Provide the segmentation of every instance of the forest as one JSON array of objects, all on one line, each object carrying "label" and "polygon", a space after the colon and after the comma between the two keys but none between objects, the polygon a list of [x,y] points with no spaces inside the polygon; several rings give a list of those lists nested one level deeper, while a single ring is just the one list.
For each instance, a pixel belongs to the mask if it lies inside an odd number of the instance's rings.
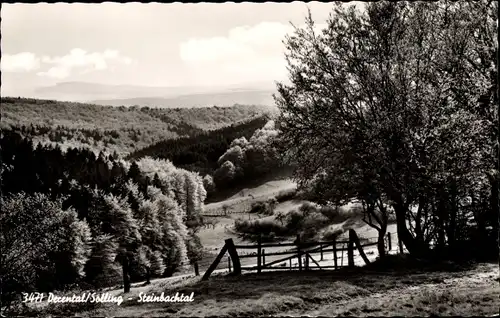
[{"label": "forest", "polygon": [[219,158],[227,151],[234,139],[241,138],[249,139],[254,133],[258,129],[263,127],[270,118],[266,115],[259,117],[219,129],[200,133],[190,137],[164,140],[156,143],[132,153],[125,158],[129,160],[149,156],[155,158],[169,159],[177,167],[198,172],[203,175],[208,174],[213,174],[217,168]]},{"label": "forest", "polygon": [[12,131],[4,131],[1,139],[2,159],[2,270],[2,300],[4,304],[22,291],[36,290],[42,292],[65,289],[76,284],[98,287],[115,285],[124,279],[125,286],[132,281],[170,275],[195,261],[200,255],[201,245],[196,234],[200,214],[206,194],[201,177],[197,174],[174,167],[169,161],[146,158],[130,163],[102,153],[97,156],[90,150],[73,148],[64,152],[57,146],[33,144],[32,140]]},{"label": "forest", "polygon": [[206,131],[222,128],[243,121],[258,117],[271,111],[270,107],[246,105],[235,105],[231,107],[177,108],[172,109],[141,107],[115,107],[69,102],[23,98],[1,97],[1,104],[2,119],[0,125],[1,129],[16,129],[24,135],[46,144],[59,145],[63,148],[85,147],[96,152],[103,151],[109,153],[117,152],[120,156],[125,156],[132,152],[166,139],[193,136]]},{"label": "forest", "polygon": [[[192,137],[168,139],[131,155],[125,159],[115,151],[111,153],[90,147],[75,147],[64,143],[60,136],[71,138],[78,133],[89,139],[100,140],[122,129],[107,131],[99,129],[71,128],[79,124],[78,119],[71,125],[55,127],[33,124],[12,125],[1,131],[1,184],[3,213],[0,220],[3,228],[1,240],[2,252],[2,303],[9,303],[23,291],[35,290],[42,292],[78,287],[99,288],[123,283],[129,288],[133,281],[148,281],[156,277],[167,277],[187,269],[202,256],[202,245],[197,234],[202,222],[200,217],[207,194],[206,188],[213,193],[216,187],[212,176],[219,166],[220,159],[233,144],[233,140],[263,140],[257,138],[270,119],[266,114],[227,127],[206,132],[187,124],[185,133],[190,130]],[[142,109],[153,117],[162,115],[159,110]],[[53,142],[49,143],[37,140],[37,136],[49,136]],[[30,100],[32,104],[40,103],[45,106],[47,101]],[[65,105],[55,101],[53,107]],[[224,188],[225,184],[219,182],[218,187]],[[197,172],[208,172],[203,177]],[[133,131],[140,133],[140,127]],[[24,275],[27,269],[31,275]]]}]

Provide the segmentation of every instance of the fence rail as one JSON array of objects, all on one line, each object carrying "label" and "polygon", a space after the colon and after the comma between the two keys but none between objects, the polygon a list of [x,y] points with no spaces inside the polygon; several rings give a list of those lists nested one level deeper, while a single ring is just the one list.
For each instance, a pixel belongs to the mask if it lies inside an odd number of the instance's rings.
[{"label": "fence rail", "polygon": [[[286,269],[293,270],[297,268],[300,271],[304,270],[325,269],[338,269],[344,267],[344,252],[347,252],[347,267],[354,267],[354,251],[357,250],[364,263],[369,264],[370,262],[363,249],[365,247],[377,246],[379,242],[369,242],[362,245],[355,231],[351,229],[349,232],[349,241],[342,241],[302,242],[299,235],[294,243],[262,244],[260,238],[256,245],[235,245],[232,239],[225,240],[225,244],[219,254],[203,276],[202,280],[207,280],[219,264],[226,252],[229,252],[228,263],[228,267],[229,271],[236,275],[240,275],[242,270],[249,271],[256,271],[260,273],[264,270],[282,270]],[[326,254],[333,253],[333,265],[321,265],[318,263],[323,261]],[[266,252],[264,248],[285,247],[293,247],[295,248],[283,251]],[[238,255],[238,249],[256,249],[257,253],[250,253],[243,255]],[[256,258],[256,264],[241,266],[241,260]],[[391,234],[388,233],[385,241],[390,251],[392,247]],[[287,256],[279,259],[268,260],[269,258],[276,256]],[[314,258],[312,254],[320,254],[319,262]],[[297,259],[297,263],[292,264],[292,259]],[[338,253],[341,253],[340,260]]]}]

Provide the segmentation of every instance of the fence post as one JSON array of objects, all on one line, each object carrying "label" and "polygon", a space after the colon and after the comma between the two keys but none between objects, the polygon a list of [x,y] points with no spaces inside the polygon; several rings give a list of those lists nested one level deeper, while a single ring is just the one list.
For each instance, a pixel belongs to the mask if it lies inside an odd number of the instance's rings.
[{"label": "fence post", "polygon": [[[202,280],[207,280],[213,271],[214,271],[228,249],[227,242],[229,240],[226,240],[226,243],[214,261],[210,266],[208,270],[207,270],[202,278]],[[230,238],[231,242],[233,241]],[[234,244],[233,247],[234,249]]]},{"label": "fence post", "polygon": [[297,237],[296,241],[298,257],[299,271],[303,270],[302,269],[302,262],[301,247],[300,238],[300,234],[298,234]]},{"label": "fence post", "polygon": [[228,255],[228,267],[230,273],[231,271],[231,259]]},{"label": "fence post", "polygon": [[308,257],[309,255],[306,251],[305,256],[305,260],[304,258],[305,264],[305,269],[306,271],[309,270],[309,259]]},{"label": "fence post", "polygon": [[343,254],[344,256],[344,248],[345,250],[344,245],[346,244],[342,244],[341,257],[341,267],[343,267],[343,262],[344,258]]},{"label": "fence post", "polygon": [[257,266],[258,273],[261,273],[261,241],[261,235],[259,234],[257,250],[257,255],[258,259]]},{"label": "fence post", "polygon": [[[321,270],[322,269],[318,262],[317,263],[315,259],[314,261],[314,258],[309,254],[307,254],[309,259],[319,267],[317,268]],[[308,263],[309,265],[309,260]]]},{"label": "fence post", "polygon": [[364,254],[363,246],[362,246],[358,237],[355,231],[353,230],[352,229],[352,234],[353,240],[358,250],[360,255],[364,261],[367,265],[371,263],[370,262],[365,253]]},{"label": "fence post", "polygon": [[265,267],[265,262],[266,264],[265,257],[265,249],[263,249],[262,252],[262,267]]},{"label": "fence post", "polygon": [[194,263],[195,276],[199,276],[199,270],[198,263],[196,260]]},{"label": "fence post", "polygon": [[233,266],[233,271],[235,275],[240,275],[241,273],[241,266],[240,259],[233,241],[231,238],[225,240],[225,245],[227,246],[227,250],[231,258]]},{"label": "fence post", "polygon": [[338,268],[337,251],[336,244],[337,246],[336,240],[334,240],[333,245],[333,257],[335,269],[336,271]]},{"label": "fence post", "polygon": [[400,238],[398,234],[398,238],[399,248],[400,254],[403,254],[404,253],[403,244],[402,240]]},{"label": "fence post", "polygon": [[292,270],[292,259],[289,259],[289,262],[290,270]]},{"label": "fence post", "polygon": [[354,267],[354,233],[355,233],[353,229],[350,229],[349,232],[348,254],[348,267]]},{"label": "fence post", "polygon": [[389,233],[391,232],[387,233],[388,243],[388,250],[391,251],[392,249],[391,233]]},{"label": "fence post", "polygon": [[323,261],[323,246],[324,245],[320,244],[320,260]]}]

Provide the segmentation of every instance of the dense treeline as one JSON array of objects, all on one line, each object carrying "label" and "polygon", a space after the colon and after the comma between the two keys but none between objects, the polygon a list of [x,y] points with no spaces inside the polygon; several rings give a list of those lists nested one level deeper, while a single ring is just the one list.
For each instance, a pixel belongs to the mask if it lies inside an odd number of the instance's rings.
[{"label": "dense treeline", "polygon": [[210,174],[211,176],[218,167],[218,160],[230,147],[234,139],[243,138],[249,139],[253,135],[255,131],[263,127],[269,119],[267,115],[265,115],[248,121],[219,129],[201,133],[192,137],[164,140],[130,154],[126,159],[135,159],[147,156],[155,158],[161,158],[170,160],[175,166],[189,170],[198,172],[203,175]]},{"label": "dense treeline", "polygon": [[79,147],[85,147],[110,153],[116,152],[122,156],[135,150],[145,147],[161,140],[195,135],[206,130],[220,128],[250,118],[254,118],[269,111],[265,107],[237,105],[231,107],[223,107],[160,109],[145,107],[121,107],[101,106],[90,104],[21,98],[3,97],[1,101],[2,115],[1,129],[7,129],[14,128],[37,141],[50,144],[58,143],[63,149]]},{"label": "dense treeline", "polygon": [[291,84],[279,84],[276,102],[280,111],[279,122],[281,151],[285,159],[296,164],[295,175],[301,188],[310,192],[316,201],[326,204],[340,205],[354,199],[364,203],[365,222],[379,231],[379,254],[384,255],[383,240],[390,217],[395,216],[399,238],[411,254],[420,257],[498,257],[498,220],[499,172],[496,163],[498,159],[498,1],[461,2],[441,1],[437,2],[380,2],[367,4],[364,12],[336,5],[324,30],[318,32],[310,15],[306,21],[307,27],[298,30],[285,41]]},{"label": "dense treeline", "polygon": [[287,168],[283,165],[278,155],[274,146],[275,139],[279,133],[275,128],[275,122],[271,119],[261,128],[256,130],[249,139],[244,136],[233,140],[224,154],[220,156],[217,162],[220,167],[214,172],[213,179],[216,188],[222,189],[266,176],[272,175],[277,176]]},{"label": "dense treeline", "polygon": [[196,234],[200,223],[200,214],[206,194],[201,177],[194,173],[176,168],[169,161],[146,158],[131,163],[103,153],[97,156],[90,150],[71,148],[64,152],[57,146],[34,144],[31,139],[22,137],[19,133],[10,130],[2,132],[1,144],[2,164],[1,170],[2,184],[1,246],[2,252],[2,300],[4,304],[24,292],[59,290],[69,288],[75,284],[97,287],[107,286],[123,282],[127,288],[131,280],[146,279],[157,276],[168,276],[197,260],[201,255],[201,244]]}]

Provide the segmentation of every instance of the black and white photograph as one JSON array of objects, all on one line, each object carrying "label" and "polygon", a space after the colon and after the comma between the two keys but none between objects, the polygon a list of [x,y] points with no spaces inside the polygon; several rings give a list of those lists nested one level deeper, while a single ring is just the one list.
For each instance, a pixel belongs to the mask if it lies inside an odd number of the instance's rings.
[{"label": "black and white photograph", "polygon": [[282,2],[203,2],[1,3],[0,204],[0,317],[500,317],[500,143],[498,66],[498,1],[384,1]]}]

